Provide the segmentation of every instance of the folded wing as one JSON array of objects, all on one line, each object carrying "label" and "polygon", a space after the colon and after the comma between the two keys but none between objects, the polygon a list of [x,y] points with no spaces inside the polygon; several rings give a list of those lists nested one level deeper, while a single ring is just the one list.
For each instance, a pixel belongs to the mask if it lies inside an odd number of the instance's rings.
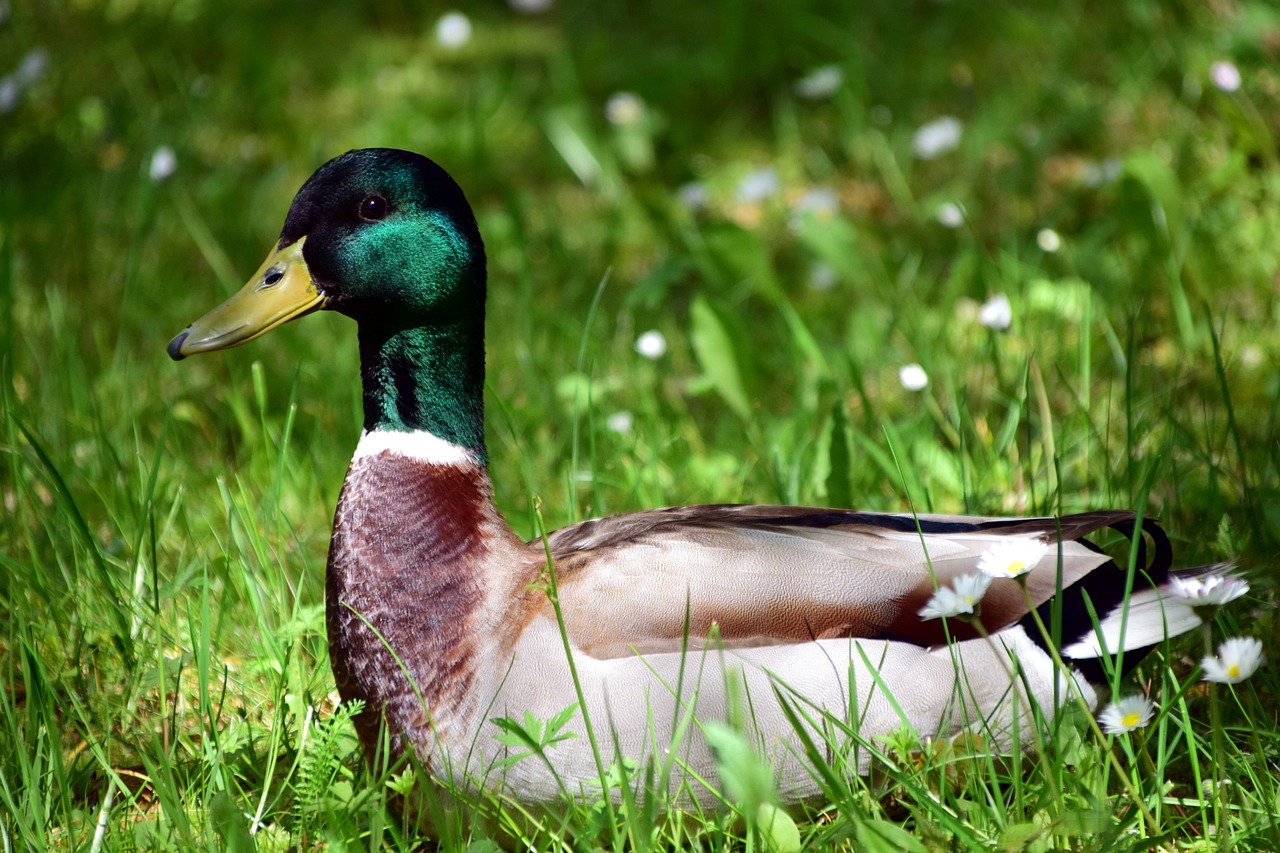
[{"label": "folded wing", "polygon": [[[1050,551],[1027,578],[1031,603],[1044,605],[1057,590],[1073,587],[1096,570],[1107,567],[1102,599],[1117,584],[1122,599],[1127,575],[1083,536],[1109,526],[1131,534],[1134,514],[1121,511],[1092,512],[1057,518],[1000,519],[948,516],[907,516],[799,507],[708,505],[647,511],[585,522],[550,533],[548,541],[557,569],[561,605],[572,642],[597,659],[679,650],[686,642],[695,648],[710,638],[729,647],[765,646],[839,637],[884,638],[928,646],[975,635],[971,627],[960,621],[922,620],[917,613],[937,587],[976,570],[981,555],[1002,539],[1034,539],[1050,544]],[[981,619],[988,633],[1007,627],[1028,615],[1027,597],[1015,581],[996,580],[982,602]],[[1156,560],[1134,584],[1144,588],[1162,583],[1168,567],[1167,542],[1159,532]],[[1099,614],[1105,614],[1115,603],[1099,601]],[[1085,629],[1091,628],[1085,605]],[[1084,633],[1077,627],[1070,640]]]}]

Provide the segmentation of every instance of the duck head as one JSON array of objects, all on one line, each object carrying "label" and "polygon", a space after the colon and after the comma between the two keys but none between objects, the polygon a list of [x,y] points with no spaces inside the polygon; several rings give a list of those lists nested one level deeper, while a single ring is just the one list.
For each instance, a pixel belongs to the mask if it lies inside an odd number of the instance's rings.
[{"label": "duck head", "polygon": [[291,320],[320,309],[337,310],[365,324],[388,327],[445,326],[478,318],[482,324],[485,293],[485,259],[482,241],[471,209],[457,183],[438,165],[422,155],[394,149],[363,149],[348,152],[326,163],[307,180],[294,198],[278,242],[243,289],[179,333],[167,346],[172,359],[244,344]]},{"label": "duck head", "polygon": [[391,148],[350,151],[326,163],[303,185],[293,201],[277,244],[252,278],[237,294],[186,328],[167,345],[172,359],[244,344],[293,319],[320,309],[336,310],[358,322],[366,431],[426,432],[466,449],[477,460],[485,460],[483,424],[485,253],[474,215],[459,186],[439,165],[420,155]]}]

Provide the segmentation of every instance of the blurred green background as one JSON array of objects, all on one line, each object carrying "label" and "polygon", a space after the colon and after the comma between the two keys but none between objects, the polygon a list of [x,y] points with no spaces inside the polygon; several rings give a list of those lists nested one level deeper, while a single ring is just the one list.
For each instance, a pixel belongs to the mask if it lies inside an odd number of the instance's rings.
[{"label": "blurred green background", "polygon": [[[959,452],[969,417],[998,434],[1033,353],[1054,414],[1085,414],[1115,459],[1080,458],[1068,505],[1132,500],[1134,477],[1115,494],[1116,478],[1156,427],[1132,418],[1208,417],[1206,441],[1156,480],[1172,513],[1186,504],[1178,489],[1211,491],[1188,515],[1213,526],[1244,485],[1265,488],[1271,543],[1277,518],[1272,466],[1241,477],[1225,454],[1274,446],[1275,356],[1277,16],[1269,4],[1123,3],[982,11],[966,3],[719,3],[611,8],[561,2],[524,11],[498,2],[467,8],[463,43],[450,43],[445,7],[394,2],[338,5],[71,2],[9,6],[0,39],[14,93],[4,118],[5,362],[15,393],[40,433],[73,446],[77,406],[125,431],[107,442],[123,452],[131,432],[154,438],[167,409],[200,435],[208,464],[234,455],[216,391],[257,359],[271,406],[284,406],[296,381],[299,436],[330,435],[335,449],[349,447],[357,428],[353,352],[341,319],[314,320],[240,352],[174,367],[159,354],[167,338],[238,285],[274,239],[293,191],[318,164],[347,148],[386,145],[424,151],[454,173],[476,206],[491,258],[490,381],[520,426],[512,441],[533,458],[541,490],[579,433],[564,428],[591,393],[590,413],[639,412],[644,419],[620,451],[672,476],[623,475],[628,497],[609,500],[822,499],[827,477],[812,467],[831,406],[844,401],[854,431],[884,451],[884,421],[903,417],[904,444],[936,445],[940,430]],[[994,482],[966,481],[965,466],[907,453],[932,483],[916,500],[948,510],[1051,507],[1058,483],[1019,497],[1016,467],[1001,467]],[[837,496],[900,506],[904,482],[881,464],[857,461]],[[974,306],[997,293],[1013,299],[1014,333],[993,343],[973,322]],[[1116,409],[1141,373],[1192,406]],[[917,361],[934,377],[932,413],[896,386],[897,367]],[[937,119],[954,120],[954,150],[920,157],[916,136]],[[672,344],[660,363],[636,365],[631,342],[652,327]],[[1217,334],[1234,404],[1249,411],[1229,429],[1211,338]],[[331,498],[344,460],[337,452],[319,460]],[[712,467],[707,482],[680,476],[690,452]],[[1050,228],[1062,247],[1046,253],[1037,237]],[[1008,463],[1005,445],[978,467]],[[154,181],[153,163],[174,171]]]}]

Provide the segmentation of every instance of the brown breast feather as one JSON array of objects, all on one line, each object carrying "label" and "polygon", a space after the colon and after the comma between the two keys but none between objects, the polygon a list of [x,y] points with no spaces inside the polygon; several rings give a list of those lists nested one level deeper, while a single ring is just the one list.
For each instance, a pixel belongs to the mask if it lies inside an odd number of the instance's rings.
[{"label": "brown breast feather", "polygon": [[426,759],[432,743],[431,728],[471,713],[475,616],[484,599],[480,576],[469,569],[487,556],[484,529],[489,498],[488,480],[481,469],[468,466],[433,466],[387,453],[353,462],[336,510],[327,581],[327,609],[332,665],[341,696],[367,702],[358,727],[369,756],[377,739],[379,718],[385,714],[397,752],[406,734]]}]

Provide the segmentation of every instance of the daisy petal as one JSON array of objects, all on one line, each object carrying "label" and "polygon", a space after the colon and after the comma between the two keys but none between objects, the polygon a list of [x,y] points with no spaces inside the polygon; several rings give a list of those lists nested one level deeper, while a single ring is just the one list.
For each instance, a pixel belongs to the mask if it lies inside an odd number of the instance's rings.
[{"label": "daisy petal", "polygon": [[1213,606],[1222,606],[1244,595],[1249,589],[1249,584],[1244,579],[1225,575],[1209,575],[1201,577],[1172,577],[1171,588],[1176,596],[1190,602],[1194,606],[1204,605]]},{"label": "daisy petal", "polygon": [[938,588],[919,613],[923,619],[948,618],[973,613],[990,584],[991,578],[983,575],[971,574],[956,579],[951,587]]}]

